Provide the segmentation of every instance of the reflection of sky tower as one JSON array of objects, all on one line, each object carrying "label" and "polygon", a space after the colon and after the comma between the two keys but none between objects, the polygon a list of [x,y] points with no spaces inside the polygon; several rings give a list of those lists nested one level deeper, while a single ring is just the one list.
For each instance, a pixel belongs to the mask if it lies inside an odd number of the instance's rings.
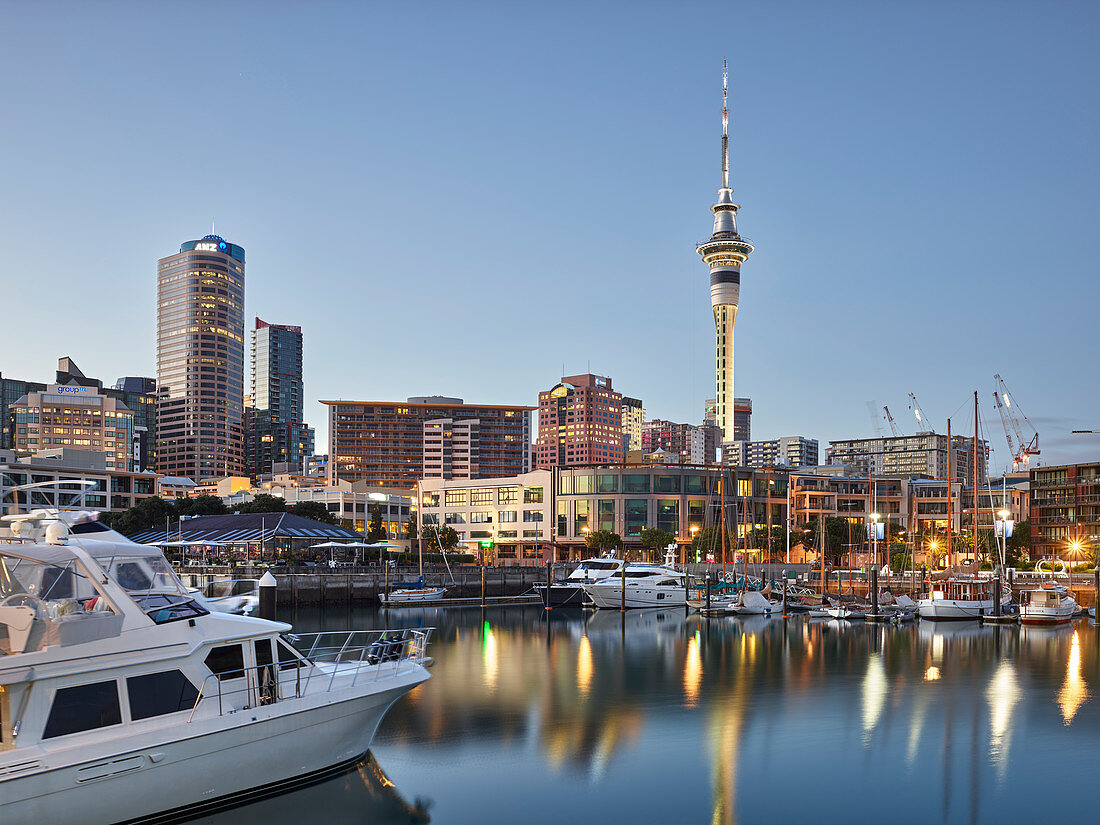
[{"label": "reflection of sky tower", "polygon": [[723,429],[723,441],[735,441],[734,428],[734,358],[733,337],[739,298],[740,268],[754,249],[753,245],[738,235],[736,224],[736,213],[740,206],[733,201],[733,192],[729,182],[728,116],[727,95],[727,68],[724,60],[723,69],[723,83],[722,186],[718,191],[718,199],[712,210],[714,217],[713,233],[709,240],[697,246],[697,250],[711,272],[711,296],[716,332],[716,423]]}]

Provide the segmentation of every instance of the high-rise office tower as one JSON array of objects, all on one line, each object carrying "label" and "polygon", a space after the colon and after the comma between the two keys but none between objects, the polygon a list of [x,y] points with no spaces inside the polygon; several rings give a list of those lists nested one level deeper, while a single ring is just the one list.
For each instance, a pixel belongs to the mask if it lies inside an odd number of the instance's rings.
[{"label": "high-rise office tower", "polygon": [[754,250],[753,245],[738,234],[735,217],[740,206],[733,201],[733,191],[729,181],[727,74],[724,62],[723,80],[722,143],[722,185],[718,192],[718,199],[712,210],[714,217],[712,237],[697,247],[697,251],[710,270],[712,307],[716,332],[716,424],[722,428],[724,441],[735,441],[734,364],[734,329],[739,300],[740,268]]},{"label": "high-rise office tower", "polygon": [[159,473],[196,479],[242,474],[244,467],[242,418],[244,387],[244,249],[213,234],[181,244],[180,253],[158,260],[156,465]]},{"label": "high-rise office tower", "polygon": [[257,317],[252,331],[250,403],[245,430],[247,469],[252,477],[274,472],[280,463],[287,471],[302,472],[306,459],[314,453],[314,431],[304,423],[303,346],[301,327],[270,324]]},{"label": "high-rise office tower", "polygon": [[610,378],[591,374],[564,376],[558,385],[539,394],[539,427],[535,450],[537,468],[620,463],[624,460],[622,395],[613,390]]}]

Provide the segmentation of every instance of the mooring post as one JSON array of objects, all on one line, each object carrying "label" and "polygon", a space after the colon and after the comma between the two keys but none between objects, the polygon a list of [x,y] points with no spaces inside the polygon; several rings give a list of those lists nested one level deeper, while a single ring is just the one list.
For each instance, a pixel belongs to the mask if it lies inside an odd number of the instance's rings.
[{"label": "mooring post", "polygon": [[546,599],[545,610],[551,610],[551,593],[552,571],[550,561],[551,560],[547,559],[546,566],[546,591],[545,593]]},{"label": "mooring post", "polygon": [[996,618],[1001,616],[1002,584],[1000,576],[999,575],[994,577],[993,590],[994,603],[993,606],[993,614]]},{"label": "mooring post", "polygon": [[274,621],[276,617],[277,582],[274,576],[268,570],[261,578],[258,583],[259,589],[259,617],[267,620]]},{"label": "mooring post", "polygon": [[711,571],[708,569],[705,576],[705,583],[706,591],[705,593],[706,609],[708,618],[711,610]]},{"label": "mooring post", "polygon": [[624,550],[624,557],[620,575],[621,583],[621,593],[620,606],[621,612],[625,613],[626,605],[626,570],[627,564]]},{"label": "mooring post", "polygon": [[878,570],[877,565],[872,564],[870,571],[870,585],[871,591],[870,595],[871,611],[872,615],[877,616],[879,612],[878,587]]},{"label": "mooring post", "polygon": [[486,588],[486,572],[484,563],[481,568],[481,607],[486,608],[486,598],[485,594]]},{"label": "mooring post", "polygon": [[787,571],[784,570],[782,574],[783,578],[782,599],[782,614],[784,619],[787,619],[788,597],[788,582]]}]

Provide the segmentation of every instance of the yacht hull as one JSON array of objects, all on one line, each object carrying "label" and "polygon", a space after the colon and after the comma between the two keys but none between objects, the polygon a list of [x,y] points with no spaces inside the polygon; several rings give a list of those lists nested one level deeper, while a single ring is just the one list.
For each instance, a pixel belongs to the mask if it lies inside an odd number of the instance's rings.
[{"label": "yacht hull", "polygon": [[547,597],[547,589],[545,584],[537,584],[533,587],[544,605],[549,607],[572,606],[582,606],[586,600],[584,588],[579,584],[564,584],[554,583],[549,589],[549,601]]},{"label": "yacht hull", "polygon": [[[302,704],[301,710],[286,712],[287,701],[173,726],[171,742],[147,732],[126,738],[126,750],[102,751],[93,759],[0,780],[5,825],[57,822],[142,823],[179,821],[199,812],[235,806],[256,798],[256,790],[272,789],[302,781],[313,781],[366,753],[382,717],[395,701],[429,676],[422,667],[415,666],[383,681],[392,683],[368,693],[356,688],[288,701]],[[57,763],[62,752],[41,758],[40,763]],[[242,725],[241,714],[249,720]]]},{"label": "yacht hull", "polygon": [[[921,599],[918,603],[918,611],[920,618],[937,621],[975,621],[984,616],[993,615],[993,599],[969,600],[937,599]],[[1006,599],[1002,604],[1007,605],[1010,601]]]},{"label": "yacht hull", "polygon": [[1070,624],[1078,608],[1075,602],[1072,606],[1061,606],[1057,608],[1032,607],[1022,606],[1020,614],[1020,624],[1031,626],[1057,626]]},{"label": "yacht hull", "polygon": [[442,600],[446,591],[445,588],[418,588],[405,590],[393,590],[388,595],[384,593],[379,595],[379,600],[384,604],[404,604],[430,602],[437,602]]},{"label": "yacht hull", "polygon": [[[687,600],[684,588],[656,587],[633,587],[627,586],[626,591],[625,607],[630,608],[667,607],[685,606]],[[586,591],[597,608],[617,609],[622,606],[622,587],[618,584],[602,584],[597,587],[590,587]]]}]

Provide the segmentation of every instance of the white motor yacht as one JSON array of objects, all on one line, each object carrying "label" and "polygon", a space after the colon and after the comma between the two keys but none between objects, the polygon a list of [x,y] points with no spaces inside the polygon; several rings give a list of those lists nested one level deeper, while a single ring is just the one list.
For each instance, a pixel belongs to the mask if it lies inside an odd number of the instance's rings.
[{"label": "white motor yacht", "polygon": [[1080,607],[1065,585],[1050,585],[1033,590],[1025,591],[1021,594],[1020,609],[1020,621],[1022,625],[1045,626],[1069,625]]},{"label": "white motor yacht", "polygon": [[[986,615],[992,615],[994,602],[993,597],[994,579],[963,575],[932,582],[929,594],[918,601],[918,611],[921,619],[944,620],[977,620]],[[1011,593],[1005,592],[1002,596],[1002,608],[1011,604]]]},{"label": "white motor yacht", "polygon": [[585,600],[584,585],[618,574],[622,565],[622,560],[610,557],[583,559],[564,581],[551,581],[548,591],[545,581],[533,586],[545,606],[551,607],[560,606],[581,606]]},{"label": "white motor yacht", "polygon": [[[669,566],[652,563],[628,563],[625,571],[620,570],[618,575],[609,576],[591,584],[582,586],[595,606],[601,608],[632,608],[684,606],[686,602],[686,575]],[[622,594],[625,580],[625,600]]]},{"label": "white motor yacht", "polygon": [[259,599],[259,579],[214,579],[202,588],[189,588],[189,592],[193,594],[198,602],[208,610],[239,615],[252,615],[258,607]]},{"label": "white motor yacht", "polygon": [[381,718],[397,699],[427,679],[425,650],[431,629],[347,632],[291,636],[289,624],[208,611],[195,601],[157,548],[135,544],[96,523],[68,525],[57,512],[48,518],[41,510],[15,525],[15,541],[0,542],[0,795],[4,823],[146,823],[201,815],[320,778],[352,764],[366,752]]}]

